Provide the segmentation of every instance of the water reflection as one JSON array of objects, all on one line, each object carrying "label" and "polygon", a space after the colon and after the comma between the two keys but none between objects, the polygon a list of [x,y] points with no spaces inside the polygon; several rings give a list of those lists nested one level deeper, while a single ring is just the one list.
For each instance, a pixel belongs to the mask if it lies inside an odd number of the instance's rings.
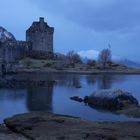
[{"label": "water reflection", "polygon": [[2,101],[6,99],[6,100],[10,100],[14,102],[14,101],[17,102],[15,101],[20,100],[24,98],[25,96],[26,89],[12,89],[14,90],[8,89],[0,89],[0,101]]},{"label": "water reflection", "polygon": [[53,93],[53,89],[54,83],[52,82],[48,82],[48,84],[44,87],[36,87],[32,86],[28,87],[27,94],[27,98],[26,102],[28,110],[31,111],[52,111],[52,107]]},{"label": "water reflection", "polygon": [[98,90],[99,89],[111,89],[112,87],[113,81],[118,82],[124,81],[125,79],[125,74],[124,76],[118,75],[107,74],[104,74],[100,75],[95,75],[93,76],[89,75],[86,77],[87,81],[87,82],[89,85],[93,85],[97,83]]},{"label": "water reflection", "polygon": [[40,74],[37,73],[33,74],[27,74],[17,75],[13,78],[16,79],[18,81],[30,81],[28,82],[33,81],[56,81],[57,83],[57,85],[61,86],[76,87],[80,87],[81,85],[81,75],[75,74],[61,74],[57,73],[59,74],[55,73],[45,74]]},{"label": "water reflection", "polygon": [[57,85],[61,86],[74,87],[81,87],[81,82],[80,75],[63,75],[65,76],[58,77],[58,81]]},{"label": "water reflection", "polygon": [[[140,101],[139,86],[140,80],[140,76],[136,75],[103,75],[85,75],[65,74],[25,74],[19,75],[14,76],[17,82],[21,80],[22,81],[29,81],[28,84],[21,84],[25,82],[18,82],[22,85],[14,88],[0,88],[0,110],[1,112],[0,121],[7,117],[11,116],[11,115],[20,113],[24,112],[35,111],[49,111],[61,114],[71,115],[81,117],[85,119],[92,120],[118,120],[116,121],[123,120],[128,120],[128,118],[126,117],[121,118],[121,116],[115,116],[111,114],[94,109],[96,108],[91,109],[90,107],[84,105],[70,100],[69,98],[73,96],[78,96],[82,98],[85,96],[89,95],[94,91],[99,89],[118,88],[128,91],[132,91],[133,95]],[[46,84],[40,84],[30,83],[30,81],[42,81]],[[80,86],[82,88],[76,88]]]}]

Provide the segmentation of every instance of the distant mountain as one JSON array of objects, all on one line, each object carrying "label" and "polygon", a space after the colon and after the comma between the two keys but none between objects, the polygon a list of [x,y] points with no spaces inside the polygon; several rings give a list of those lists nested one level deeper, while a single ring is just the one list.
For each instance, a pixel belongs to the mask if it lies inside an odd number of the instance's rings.
[{"label": "distant mountain", "polygon": [[95,50],[88,50],[86,51],[79,51],[78,53],[82,58],[86,60],[87,59],[92,59],[97,60],[98,59],[99,51]]},{"label": "distant mountain", "polygon": [[2,43],[8,41],[16,41],[16,40],[13,34],[9,32],[4,28],[0,26],[0,42]]},{"label": "distant mountain", "polygon": [[[112,61],[116,63],[125,65],[129,67],[138,68],[140,68],[140,63],[135,62],[126,58],[122,58],[117,56],[112,56]],[[90,50],[86,51],[81,51],[77,53],[81,56],[82,60],[82,61],[86,63],[89,59],[93,59],[97,61],[99,52],[95,50]]]},{"label": "distant mountain", "polygon": [[125,65],[129,67],[140,68],[140,64],[131,60],[125,58],[121,58],[121,59],[114,60],[114,62]]}]

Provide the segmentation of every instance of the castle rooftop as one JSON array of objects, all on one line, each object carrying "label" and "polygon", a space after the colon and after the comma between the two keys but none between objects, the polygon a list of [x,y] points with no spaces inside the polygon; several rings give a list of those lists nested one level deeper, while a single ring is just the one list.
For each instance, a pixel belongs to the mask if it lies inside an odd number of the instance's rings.
[{"label": "castle rooftop", "polygon": [[47,23],[48,22],[45,22],[43,17],[41,17],[40,16],[39,21],[34,21],[30,27],[27,31],[28,32],[37,32],[37,31],[41,32],[52,31],[53,33],[54,29],[54,28],[49,26]]}]

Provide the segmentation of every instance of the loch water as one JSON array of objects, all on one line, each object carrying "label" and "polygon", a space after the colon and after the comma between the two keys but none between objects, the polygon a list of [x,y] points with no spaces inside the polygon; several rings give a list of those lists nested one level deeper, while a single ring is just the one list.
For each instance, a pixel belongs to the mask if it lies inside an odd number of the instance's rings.
[{"label": "loch water", "polygon": [[[24,86],[17,82],[17,86],[9,88],[10,87],[0,87],[0,123],[6,118],[16,114],[29,112],[34,111],[47,111],[55,113],[80,117],[83,119],[94,121],[136,121],[139,119],[133,118],[129,118],[128,116],[115,114],[111,112],[103,110],[99,110],[88,106],[83,103],[75,102],[69,98],[73,96],[78,96],[82,98],[89,95],[93,92],[97,90],[104,89],[109,89],[118,88],[132,93],[133,96],[140,102],[140,75],[117,75],[111,74],[89,75],[72,74],[48,73],[43,73],[41,74],[36,73],[32,74],[23,74],[11,75],[19,81],[30,81]],[[31,84],[32,81],[47,81],[47,84],[43,85],[44,84],[36,85]]]}]

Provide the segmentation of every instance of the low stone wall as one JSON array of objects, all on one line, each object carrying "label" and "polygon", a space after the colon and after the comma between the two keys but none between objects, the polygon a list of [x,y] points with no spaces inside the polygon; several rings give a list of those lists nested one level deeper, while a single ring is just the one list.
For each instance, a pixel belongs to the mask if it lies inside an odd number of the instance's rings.
[{"label": "low stone wall", "polygon": [[14,42],[9,42],[1,43],[0,46],[0,60],[5,63],[9,63],[14,62],[18,59],[26,56],[30,46],[28,42],[22,41],[16,41]]}]

